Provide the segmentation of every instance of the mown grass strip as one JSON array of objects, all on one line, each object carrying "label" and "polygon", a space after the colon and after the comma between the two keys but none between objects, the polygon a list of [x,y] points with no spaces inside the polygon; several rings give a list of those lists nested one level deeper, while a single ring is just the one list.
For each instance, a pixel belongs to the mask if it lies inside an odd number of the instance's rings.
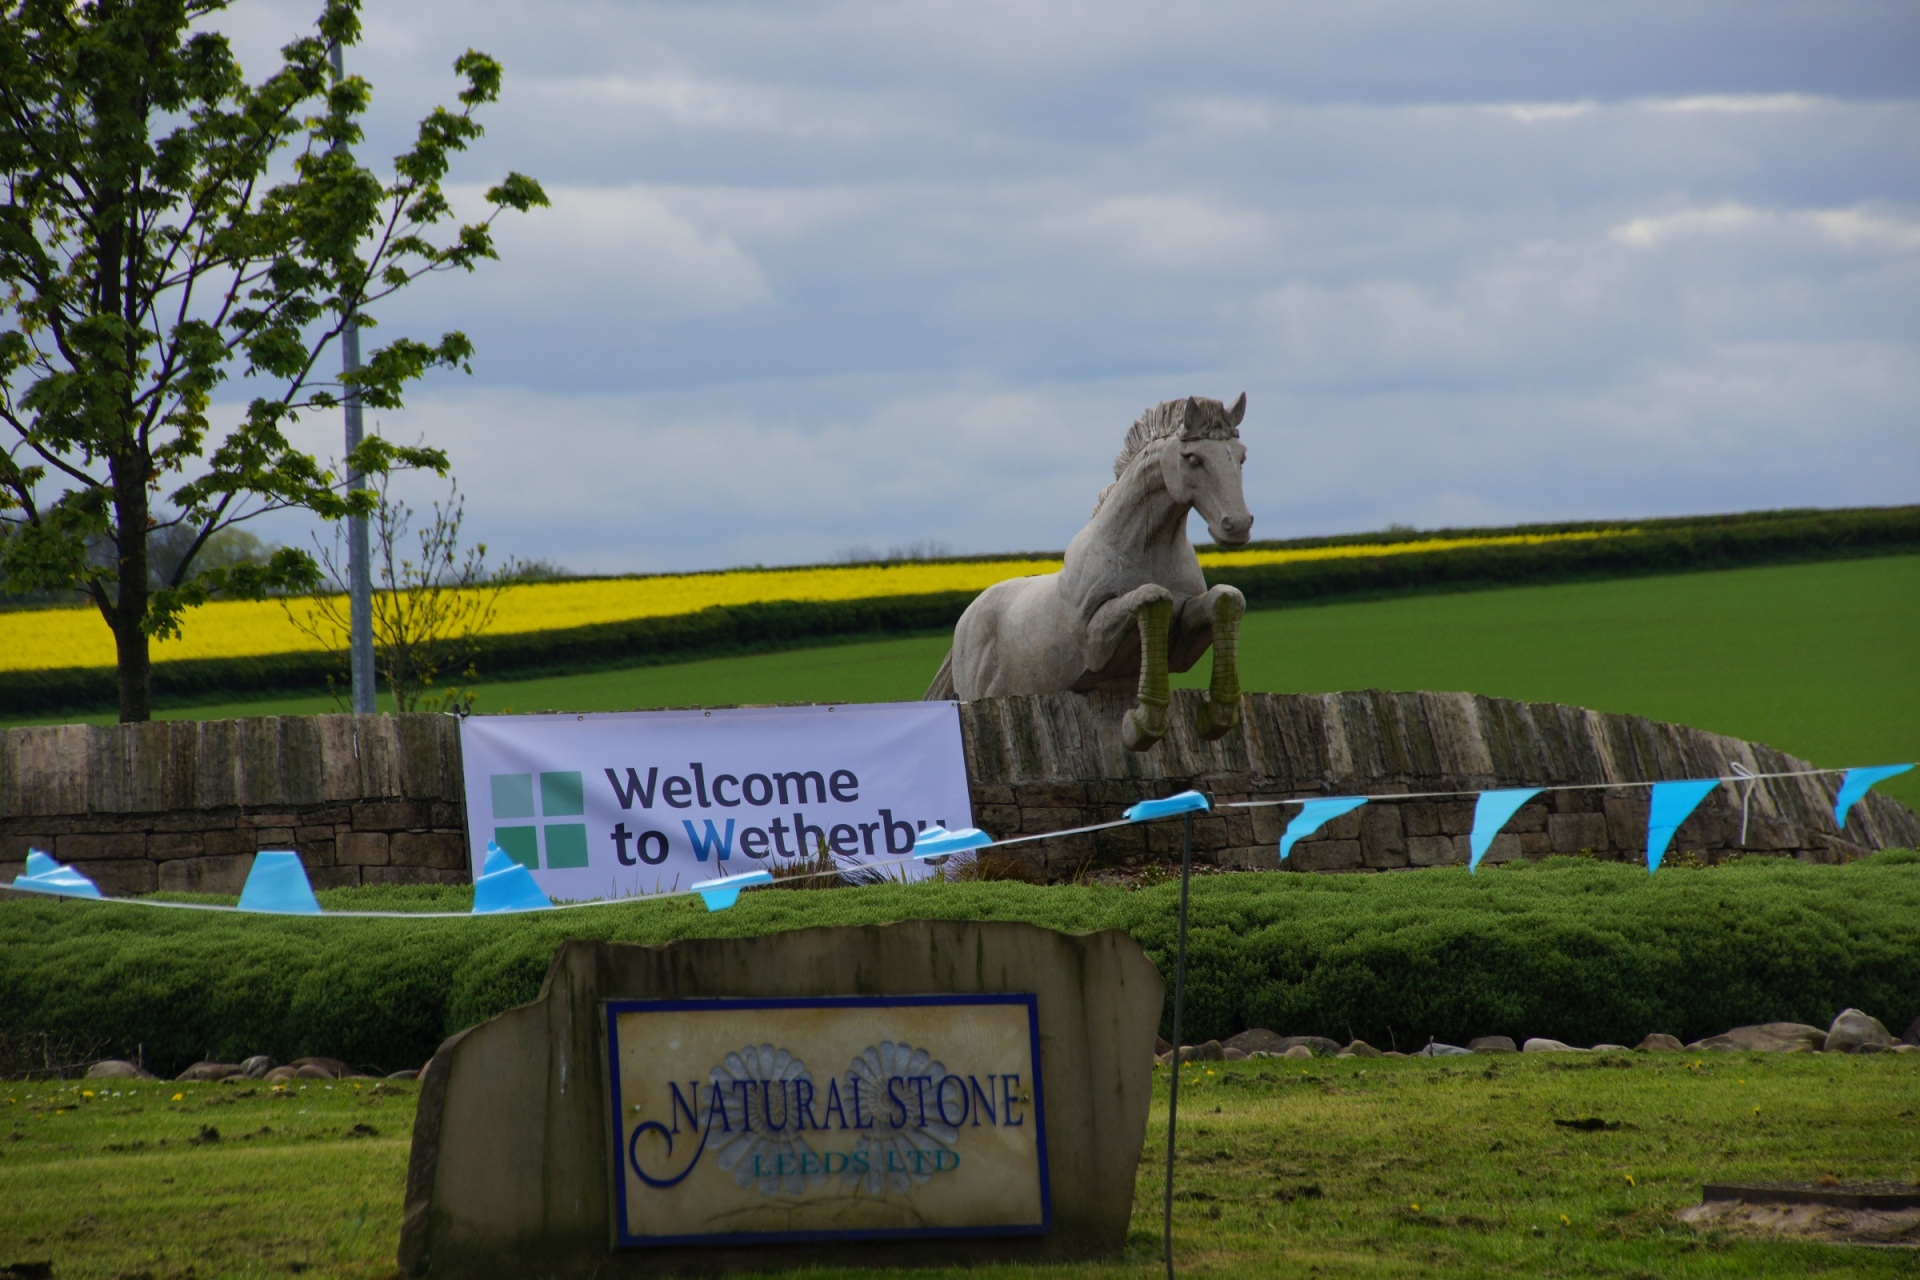
[{"label": "mown grass strip", "polygon": [[[1183,1077],[1173,1236],[1181,1274],[1198,1278],[1318,1274],[1356,1277],[1585,1275],[1737,1278],[1912,1275],[1912,1250],[1697,1235],[1675,1219],[1709,1181],[1912,1180],[1911,1114],[1920,1104],[1920,1061],[1895,1055],[1621,1054],[1414,1060],[1257,1061],[1190,1065]],[[312,1081],[277,1093],[264,1085],[0,1082],[0,1259],[49,1262],[60,1280],[151,1276],[299,1274],[321,1280],[393,1276],[416,1085]],[[1159,1069],[1123,1258],[1093,1265],[919,1270],[924,1280],[1143,1280],[1156,1275],[1167,1070]],[[809,1280],[862,1280],[871,1270],[806,1270]],[[1590,1132],[1554,1123],[1590,1117],[1610,1126]]]}]

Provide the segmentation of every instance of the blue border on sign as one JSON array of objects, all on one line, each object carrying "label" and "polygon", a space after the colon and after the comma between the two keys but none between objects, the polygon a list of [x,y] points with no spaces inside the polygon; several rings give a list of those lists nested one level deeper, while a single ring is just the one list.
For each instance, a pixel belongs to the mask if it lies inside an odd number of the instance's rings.
[{"label": "blue border on sign", "polygon": [[[1042,1235],[1051,1229],[1051,1195],[1036,996],[1029,993],[992,993],[972,995],[702,998],[673,1000],[617,1000],[605,1002],[607,1057],[612,1113],[613,1168],[620,1247],[653,1247],[710,1244],[752,1244]],[[847,1008],[942,1006],[1023,1005],[1028,1016],[1041,1212],[1039,1224],[970,1227],[813,1231],[748,1232],[667,1236],[635,1236],[629,1232],[617,1021],[619,1013],[735,1009]]]}]

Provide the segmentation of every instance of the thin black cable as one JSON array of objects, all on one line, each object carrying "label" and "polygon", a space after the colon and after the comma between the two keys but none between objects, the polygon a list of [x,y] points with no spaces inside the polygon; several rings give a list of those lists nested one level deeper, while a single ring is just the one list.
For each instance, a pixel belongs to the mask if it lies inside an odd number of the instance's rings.
[{"label": "thin black cable", "polygon": [[1169,1087],[1169,1109],[1163,1227],[1164,1258],[1168,1280],[1174,1280],[1172,1229],[1173,1194],[1178,1087],[1182,1065],[1179,1057],[1182,1028],[1185,954],[1186,949],[1193,813],[1188,811],[1183,814],[1183,838],[1180,893],[1179,897]]}]

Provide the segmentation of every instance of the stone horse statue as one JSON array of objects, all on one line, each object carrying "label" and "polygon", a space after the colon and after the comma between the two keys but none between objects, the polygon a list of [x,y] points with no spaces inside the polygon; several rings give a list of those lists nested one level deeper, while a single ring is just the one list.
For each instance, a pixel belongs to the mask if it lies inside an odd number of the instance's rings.
[{"label": "stone horse statue", "polygon": [[958,622],[952,646],[925,698],[941,699],[1122,688],[1137,680],[1137,702],[1123,722],[1122,739],[1130,750],[1145,751],[1166,734],[1170,670],[1187,671],[1211,645],[1215,649],[1209,697],[1199,712],[1197,729],[1204,738],[1220,738],[1239,723],[1237,632],[1246,607],[1242,593],[1228,585],[1208,587],[1186,532],[1189,510],[1200,511],[1216,544],[1235,547],[1248,541],[1253,520],[1244,500],[1241,475],[1246,450],[1238,439],[1245,408],[1244,393],[1230,408],[1199,396],[1166,402],[1147,411],[1132,426],[1114,463],[1115,481],[1099,494],[1089,522],[1070,543],[1060,572],[999,582],[976,597]]}]

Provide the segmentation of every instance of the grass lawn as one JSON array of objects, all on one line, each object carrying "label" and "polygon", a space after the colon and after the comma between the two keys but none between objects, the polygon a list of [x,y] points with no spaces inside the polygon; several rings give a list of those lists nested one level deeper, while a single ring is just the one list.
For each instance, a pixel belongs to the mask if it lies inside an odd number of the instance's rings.
[{"label": "grass lawn", "polygon": [[[1348,603],[1250,614],[1242,644],[1244,686],[1273,692],[1373,688],[1462,690],[1635,713],[1755,739],[1832,766],[1913,761],[1920,750],[1920,556],[1893,557]],[[608,710],[696,704],[913,699],[923,692],[949,643],[943,635],[805,649],[775,654],[481,685],[481,711]],[[185,718],[331,710],[323,697],[170,709],[161,715]],[[1920,771],[1880,785],[1890,795],[1920,807]],[[1175,683],[1205,685],[1206,661]]]},{"label": "grass lawn", "polygon": [[[1701,1180],[1914,1179],[1920,1172],[1920,1061],[1909,1055],[1624,1055],[1265,1061],[1188,1067],[1183,1078],[1180,1166],[1176,1179],[1176,1252],[1183,1274],[1199,1276],[1912,1276],[1916,1251],[1700,1237],[1673,1220],[1673,1211],[1699,1201]],[[275,1092],[263,1086],[143,1083],[83,1099],[76,1084],[0,1083],[0,1267],[51,1259],[56,1277],[392,1276],[415,1086],[340,1082]],[[1065,1268],[992,1268],[921,1275],[1143,1277],[1157,1275],[1165,1076],[1162,1069],[1123,1263]],[[1585,1132],[1553,1123],[1593,1116],[1619,1128]]]}]

